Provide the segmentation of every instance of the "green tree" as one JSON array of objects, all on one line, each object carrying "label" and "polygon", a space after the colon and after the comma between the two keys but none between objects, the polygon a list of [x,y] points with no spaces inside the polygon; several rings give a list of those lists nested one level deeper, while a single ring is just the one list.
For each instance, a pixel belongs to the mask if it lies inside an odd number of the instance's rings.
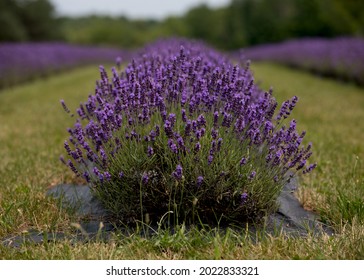
[{"label": "green tree", "polygon": [[226,19],[226,9],[211,9],[206,5],[201,5],[192,9],[183,17],[183,21],[184,21],[187,28],[187,32],[189,37],[206,40],[208,42],[218,47],[225,47],[227,38],[227,27],[225,19]]},{"label": "green tree", "polygon": [[238,48],[246,45],[250,45],[281,41],[289,38],[306,37],[331,37],[345,35],[363,35],[364,23],[364,1],[358,0],[249,0],[232,0],[226,16],[227,31],[230,35],[229,48]]},{"label": "green tree", "polygon": [[[352,22],[353,34],[356,35],[364,36],[364,1],[360,0],[333,0],[334,4],[336,5],[337,9],[340,9],[342,14],[347,18],[351,19]],[[336,21],[339,22],[341,21]]]},{"label": "green tree", "polygon": [[23,41],[27,40],[36,41],[59,39],[61,38],[56,18],[55,19],[54,7],[46,0],[0,0],[0,41]]},{"label": "green tree", "polygon": [[55,19],[55,12],[54,8],[51,3],[47,0],[17,0],[18,4],[20,8],[20,17],[23,24],[26,27],[29,38],[34,41],[40,41],[45,40],[56,39],[60,38],[60,34],[58,29],[57,22]]},{"label": "green tree", "polygon": [[1,0],[0,3],[0,41],[25,41],[28,37],[27,32],[19,16],[19,9],[16,2],[11,0]]}]

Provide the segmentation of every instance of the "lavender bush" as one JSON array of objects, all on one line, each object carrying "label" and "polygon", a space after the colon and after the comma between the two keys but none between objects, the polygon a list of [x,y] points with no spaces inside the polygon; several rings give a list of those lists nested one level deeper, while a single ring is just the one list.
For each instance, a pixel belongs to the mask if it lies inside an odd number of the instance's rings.
[{"label": "lavender bush", "polygon": [[[166,214],[169,224],[183,222],[190,224],[203,222],[211,224],[257,220],[275,210],[277,196],[288,179],[298,172],[308,173],[316,166],[307,162],[311,154],[311,143],[304,147],[302,143],[305,133],[297,133],[295,119],[285,124],[297,101],[297,96],[283,103],[279,111],[275,113],[277,105],[271,91],[263,92],[255,85],[249,67],[239,68],[221,54],[198,42],[180,40],[159,41],[146,47],[143,55],[138,56],[122,71],[113,68],[110,78],[104,68],[100,67],[101,78],[98,82],[94,93],[77,109],[78,117],[73,127],[68,130],[71,137],[63,143],[68,156],[60,157],[62,161],[79,176],[84,177],[92,186],[93,191],[121,223],[132,224],[139,220],[156,223]],[[66,111],[70,112],[63,100],[62,105]]]},{"label": "lavender bush", "polygon": [[127,57],[126,52],[117,49],[70,45],[62,43],[0,43],[0,87],[3,86],[13,85],[19,82],[48,74],[48,73],[88,63],[112,63],[117,56]]},{"label": "lavender bush", "polygon": [[242,50],[243,55],[248,58],[254,60],[264,60],[276,62],[312,71],[324,75],[336,77],[349,81],[353,81],[364,86],[364,39],[360,38],[350,38],[320,39],[316,39],[307,39],[293,40],[276,44],[269,44],[250,48]]}]

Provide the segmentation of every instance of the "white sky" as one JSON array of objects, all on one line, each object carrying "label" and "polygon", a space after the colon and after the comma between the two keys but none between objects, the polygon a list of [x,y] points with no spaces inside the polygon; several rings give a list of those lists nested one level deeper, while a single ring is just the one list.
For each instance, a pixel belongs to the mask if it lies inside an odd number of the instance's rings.
[{"label": "white sky", "polygon": [[77,16],[95,14],[117,16],[123,15],[133,19],[162,19],[171,15],[182,15],[192,7],[194,7],[204,3],[211,7],[221,7],[229,4],[231,0],[50,0],[55,7],[58,15]]}]

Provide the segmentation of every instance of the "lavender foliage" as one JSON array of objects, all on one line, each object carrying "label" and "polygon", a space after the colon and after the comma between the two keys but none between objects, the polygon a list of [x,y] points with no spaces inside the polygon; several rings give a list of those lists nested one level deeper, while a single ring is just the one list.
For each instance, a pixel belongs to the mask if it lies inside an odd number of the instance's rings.
[{"label": "lavender foliage", "polygon": [[[297,96],[283,103],[279,111],[275,113],[277,105],[271,91],[265,92],[256,86],[248,66],[233,65],[227,57],[199,42],[183,40],[166,40],[149,45],[121,71],[113,68],[110,74],[100,66],[101,79],[97,81],[95,91],[77,111],[79,116],[73,127],[69,129],[70,137],[65,143],[69,166],[77,175],[88,174],[84,178],[92,183],[95,192],[116,217],[124,223],[132,223],[148,214],[152,220],[157,221],[167,212],[173,211],[175,219],[194,224],[195,210],[201,222],[215,223],[217,218],[227,222],[257,219],[276,208],[275,200],[288,177],[286,173],[309,172],[316,166],[308,163],[311,154],[311,144],[305,148],[302,144],[305,133],[298,133],[294,119],[287,127],[284,120],[289,117],[297,102]],[[63,100],[61,106],[67,108]]]}]

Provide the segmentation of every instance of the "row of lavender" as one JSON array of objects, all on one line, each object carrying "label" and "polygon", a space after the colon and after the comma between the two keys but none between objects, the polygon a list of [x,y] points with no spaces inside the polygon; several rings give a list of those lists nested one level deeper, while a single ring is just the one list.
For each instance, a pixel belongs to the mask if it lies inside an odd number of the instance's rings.
[{"label": "row of lavender", "polygon": [[[68,129],[70,136],[64,144],[67,155],[60,160],[79,176],[87,180],[106,207],[124,224],[140,221],[158,223],[164,218],[171,223],[218,223],[259,219],[264,215],[275,210],[275,201],[287,179],[298,172],[309,173],[316,165],[307,163],[311,155],[311,144],[303,146],[304,132],[298,133],[295,120],[287,121],[298,100],[295,96],[283,103],[277,113],[278,105],[270,90],[266,92],[257,87],[248,66],[233,65],[227,57],[199,42],[183,40],[168,40],[154,43],[139,52],[124,70],[113,68],[110,76],[104,68],[100,67],[101,79],[97,81],[95,92],[78,109],[74,127]],[[62,99],[64,110],[73,116]]]},{"label": "row of lavender", "polygon": [[[338,38],[334,39],[309,39],[293,40],[278,44],[269,44],[241,50],[245,59],[258,60],[265,60],[282,63],[287,65],[301,68],[319,73],[325,75],[337,77],[346,80],[353,81],[364,86],[364,39],[354,38]],[[116,57],[122,56],[125,59],[131,58],[131,54],[125,50],[70,45],[62,43],[2,43],[0,46],[0,87],[11,85],[56,71],[88,63],[112,63]]]},{"label": "row of lavender", "polygon": [[46,75],[53,72],[89,63],[113,63],[118,56],[127,57],[126,51],[108,48],[101,48],[86,46],[78,46],[61,43],[2,43],[0,46],[0,87],[12,85],[32,78]]},{"label": "row of lavender", "polygon": [[342,38],[328,39],[322,39],[316,38],[295,40],[274,44],[268,44],[240,50],[244,57],[255,61],[262,60],[276,62],[291,66],[308,70],[327,76],[335,77],[347,81],[353,81],[364,86],[364,39],[358,38]]}]

